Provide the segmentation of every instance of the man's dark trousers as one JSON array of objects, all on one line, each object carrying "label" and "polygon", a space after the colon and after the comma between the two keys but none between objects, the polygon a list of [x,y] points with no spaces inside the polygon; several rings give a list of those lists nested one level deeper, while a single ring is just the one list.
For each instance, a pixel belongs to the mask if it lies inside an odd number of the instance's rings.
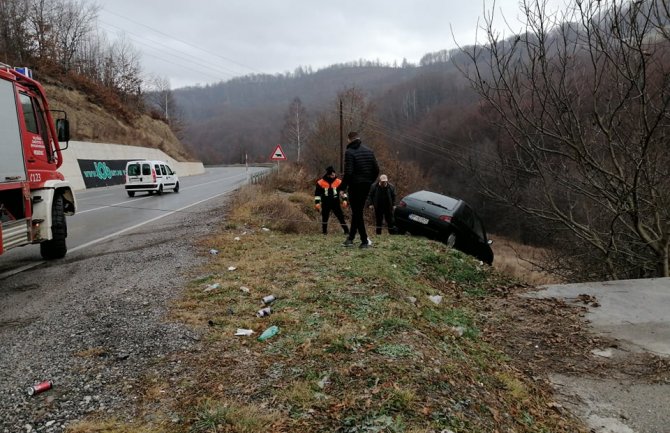
[{"label": "man's dark trousers", "polygon": [[330,214],[331,210],[338,220],[345,234],[349,234],[349,230],[347,226],[345,221],[343,212],[339,204],[331,206],[328,202],[328,199],[323,201],[322,208],[322,230],[323,234],[327,234],[327,227]]},{"label": "man's dark trousers", "polygon": [[376,234],[381,236],[382,232],[382,220],[385,219],[387,227],[389,234],[394,234],[395,231],[394,226],[392,208],[387,203],[382,206],[375,207],[376,227]]},{"label": "man's dark trousers", "polygon": [[349,199],[352,212],[352,218],[349,239],[353,241],[357,233],[359,233],[362,244],[367,244],[368,239],[366,231],[363,212],[367,198],[371,185],[371,183],[357,183],[349,186]]}]

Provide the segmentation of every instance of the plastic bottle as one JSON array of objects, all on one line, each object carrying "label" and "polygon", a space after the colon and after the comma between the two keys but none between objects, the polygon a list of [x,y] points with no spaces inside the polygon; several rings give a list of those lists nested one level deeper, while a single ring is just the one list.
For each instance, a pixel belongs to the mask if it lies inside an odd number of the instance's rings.
[{"label": "plastic bottle", "polygon": [[268,328],[258,337],[259,342],[260,341],[264,341],[274,336],[279,332],[279,328],[276,326],[272,326]]}]

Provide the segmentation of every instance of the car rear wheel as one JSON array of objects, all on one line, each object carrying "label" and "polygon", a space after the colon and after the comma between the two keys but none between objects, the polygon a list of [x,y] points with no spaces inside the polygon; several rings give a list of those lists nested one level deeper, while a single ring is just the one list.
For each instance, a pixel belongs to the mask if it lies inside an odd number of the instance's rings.
[{"label": "car rear wheel", "polygon": [[452,232],[453,233],[450,233],[446,240],[445,244],[449,247],[452,248],[454,248],[456,244],[457,238],[456,234]]},{"label": "car rear wheel", "polygon": [[159,187],[157,191],[158,196],[159,195],[162,195],[163,191],[163,186],[161,185],[159,185]]},{"label": "car rear wheel", "polygon": [[134,191],[127,191],[128,196],[132,198],[133,196],[134,198],[135,193]]},{"label": "car rear wheel", "polygon": [[174,192],[176,193],[179,192],[179,182],[177,182],[174,188]]}]

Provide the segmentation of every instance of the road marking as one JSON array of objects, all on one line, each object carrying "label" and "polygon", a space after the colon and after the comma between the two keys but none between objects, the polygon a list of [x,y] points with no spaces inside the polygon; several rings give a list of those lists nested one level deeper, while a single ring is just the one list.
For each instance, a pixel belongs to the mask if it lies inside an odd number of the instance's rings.
[{"label": "road marking", "polygon": [[0,274],[0,280],[7,278],[11,276],[22,272],[43,264],[47,262],[43,261],[40,261],[38,262],[32,263],[13,269]]},{"label": "road marking", "polygon": [[[76,192],[75,190],[75,192],[77,196],[77,202],[82,201],[94,199],[101,197],[111,196],[113,195],[117,195],[117,193],[116,192],[104,193],[106,194],[93,195],[90,197],[86,197],[80,198],[79,196],[85,193],[83,192]],[[91,190],[85,190],[85,191],[89,191],[92,193],[96,191]]]},{"label": "road marking", "polygon": [[74,252],[104,241],[147,224],[181,211],[218,197],[228,194],[231,192],[236,190],[238,188],[233,188],[216,195],[199,201],[183,207],[153,218],[143,222],[116,232],[75,247],[69,250],[69,252]]},{"label": "road marking", "polygon": [[[132,199],[120,202],[102,206],[82,211],[76,212],[75,215],[83,214],[86,213],[118,206],[133,202],[137,202],[143,200],[154,198],[150,195],[145,197]],[[186,188],[180,189],[180,191],[187,190],[206,185],[236,178],[244,176],[242,175],[234,175],[232,176],[223,178],[192,186]]]}]

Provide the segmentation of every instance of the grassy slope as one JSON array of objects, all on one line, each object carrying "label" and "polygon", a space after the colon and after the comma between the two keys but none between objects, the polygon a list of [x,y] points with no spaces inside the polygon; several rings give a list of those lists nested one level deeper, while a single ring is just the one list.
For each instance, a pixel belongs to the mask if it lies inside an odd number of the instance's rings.
[{"label": "grassy slope", "polygon": [[[70,432],[313,432],[581,432],[583,427],[551,400],[551,391],[538,372],[546,360],[558,359],[569,368],[579,364],[590,348],[589,340],[578,333],[565,345],[581,349],[573,362],[567,359],[565,347],[542,344],[559,329],[571,329],[574,308],[515,298],[517,282],[440,243],[403,236],[376,236],[373,250],[347,249],[340,246],[341,236],[316,234],[320,230],[307,193],[291,191],[277,178],[265,185],[248,187],[239,192],[226,225],[201,242],[201,250],[218,249],[218,255],[210,255],[169,317],[203,330],[202,351],[179,354],[158,363],[187,366],[178,373],[147,376],[137,415],[131,422],[114,419],[91,420],[70,428]],[[269,317],[256,318],[262,297],[273,293],[278,298]],[[281,333],[263,343],[255,338],[271,324],[279,327]],[[253,337],[234,337],[237,327],[255,330]],[[428,298],[436,294],[443,297],[438,306]]]}]

